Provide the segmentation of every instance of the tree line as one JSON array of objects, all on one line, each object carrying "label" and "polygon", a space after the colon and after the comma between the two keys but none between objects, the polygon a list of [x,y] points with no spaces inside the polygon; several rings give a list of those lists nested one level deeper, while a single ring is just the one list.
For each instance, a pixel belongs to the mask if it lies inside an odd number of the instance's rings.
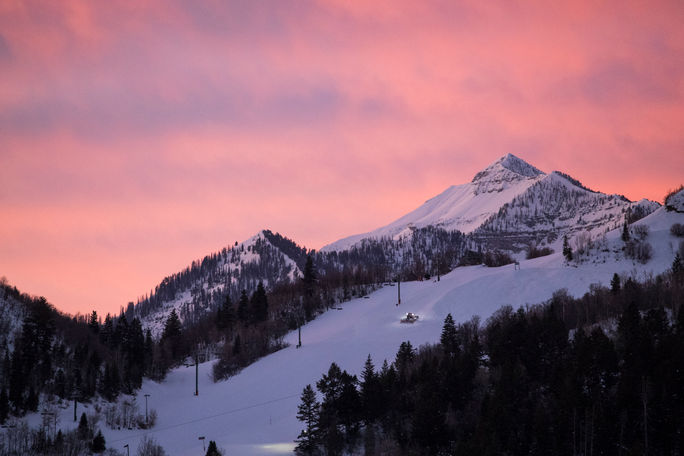
[{"label": "tree line", "polygon": [[596,288],[577,300],[561,292],[544,304],[525,309],[501,308],[482,326],[478,318],[456,325],[450,315],[446,316],[438,344],[413,347],[410,342],[402,343],[392,363],[385,361],[378,370],[369,355],[359,379],[333,363],[315,386],[307,385],[303,390],[297,416],[304,427],[297,440],[297,454],[341,455],[345,453],[373,455],[463,454],[556,455],[645,454],[679,455],[684,447],[684,289],[683,272],[665,274],[643,283],[614,279],[610,288]]}]

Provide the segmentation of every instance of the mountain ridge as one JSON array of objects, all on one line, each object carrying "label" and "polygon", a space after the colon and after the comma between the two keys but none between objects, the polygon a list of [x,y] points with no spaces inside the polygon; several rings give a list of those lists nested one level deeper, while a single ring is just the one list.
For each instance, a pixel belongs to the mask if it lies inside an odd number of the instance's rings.
[{"label": "mountain ridge", "polygon": [[[264,228],[247,240],[207,257],[198,264],[194,261],[190,272],[197,270],[196,279],[180,287],[173,285],[177,280],[164,280],[150,296],[138,301],[133,312],[158,334],[168,313],[175,307],[182,320],[215,311],[227,293],[235,301],[242,290],[252,293],[260,280],[269,288],[279,283],[292,282],[301,275],[307,255],[313,254],[322,273],[349,274],[362,269],[376,268],[373,280],[386,280],[391,276],[409,274],[405,280],[422,278],[424,274],[451,269],[467,249],[499,249],[518,252],[531,244],[548,246],[557,251],[564,235],[572,238],[586,232],[593,238],[622,224],[647,215],[659,207],[658,203],[646,201],[632,202],[621,195],[609,195],[585,187],[580,181],[560,171],[546,173],[513,154],[507,154],[476,173],[470,182],[449,187],[420,206],[391,223],[370,232],[349,236],[324,247],[318,252],[301,247],[292,240]],[[161,298],[151,304],[153,294]],[[419,233],[419,242],[413,242]]]},{"label": "mountain ridge", "polygon": [[512,154],[509,154],[497,160],[475,175],[471,182],[451,186],[439,194],[427,200],[424,204],[389,224],[369,232],[343,238],[323,247],[320,251],[338,251],[347,249],[361,240],[368,237],[376,238],[385,237],[393,238],[412,226],[417,228],[433,225],[449,230],[456,230],[466,233],[473,231],[506,202],[525,190],[545,174]]},{"label": "mountain ridge", "polygon": [[[520,198],[542,182],[549,195],[541,200],[547,201],[552,198],[554,189],[565,188],[567,197],[580,195],[592,204],[590,210],[611,215],[601,223],[595,221],[594,228],[614,228],[620,212],[624,215],[634,204],[622,195],[609,195],[590,189],[568,174],[558,171],[547,174],[513,154],[507,154],[477,173],[469,183],[451,186],[407,214],[386,225],[371,231],[342,238],[323,247],[320,251],[340,251],[348,249],[366,238],[396,238],[410,235],[411,230],[432,225],[448,230],[457,230],[467,234],[472,233],[482,241],[489,239],[477,234],[495,229],[497,233],[509,231],[505,223],[494,226],[492,221],[498,218]],[[576,226],[566,227],[568,232],[578,232],[583,226],[582,219],[577,219],[578,213],[589,213],[581,208],[568,206],[568,213],[559,213],[548,207],[542,208],[554,213],[557,218],[579,220]],[[530,242],[530,236],[507,245],[496,245],[501,248],[519,250],[522,243]],[[660,207],[658,203],[637,203],[646,214]],[[555,228],[556,234],[543,237],[545,242],[553,242],[564,233]],[[526,219],[529,230],[516,227],[514,231],[529,231],[535,226],[531,217]],[[601,208],[596,205],[597,200],[608,206]],[[592,193],[596,197],[587,197],[584,192]]]},{"label": "mountain ridge", "polygon": [[175,309],[181,320],[197,319],[216,310],[227,294],[236,302],[242,289],[253,293],[260,281],[267,287],[275,286],[279,282],[294,280],[302,274],[297,262],[284,253],[282,249],[274,246],[266,232],[273,234],[268,230],[261,231],[244,241],[195,261],[183,271],[166,277],[149,295],[142,298],[132,307],[125,311],[139,317],[146,328],[150,328],[155,336],[159,336],[169,313]]}]

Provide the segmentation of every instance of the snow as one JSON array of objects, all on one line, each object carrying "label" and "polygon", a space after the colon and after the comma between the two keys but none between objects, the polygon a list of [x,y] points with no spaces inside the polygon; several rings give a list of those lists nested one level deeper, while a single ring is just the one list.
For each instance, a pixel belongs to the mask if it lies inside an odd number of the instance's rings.
[{"label": "snow", "polygon": [[367,233],[354,235],[337,241],[322,248],[321,251],[339,251],[347,249],[366,238],[379,238],[386,237],[393,238],[406,230],[410,226],[420,228],[432,225],[441,227],[448,230],[457,230],[468,233],[476,229],[491,216],[497,213],[503,205],[522,193],[546,175],[542,172],[511,154],[508,154],[477,174],[472,182],[460,185],[451,186],[440,194],[426,201],[423,205],[386,226]]},{"label": "snow", "polygon": [[684,212],[684,189],[683,189],[671,195],[667,198],[666,205],[670,206],[676,211],[680,212]]},{"label": "snow", "polygon": [[[137,405],[144,411],[144,394],[150,394],[149,405],[158,415],[156,425],[150,430],[113,430],[100,425],[109,447],[121,450],[126,443],[134,450],[145,434],[156,439],[170,455],[203,454],[200,435],[214,441],[230,455],[292,454],[295,439],[303,426],[295,417],[301,391],[308,384],[314,384],[334,361],[344,369],[358,376],[369,353],[378,369],[384,360],[392,361],[401,342],[410,340],[413,346],[437,342],[445,316],[450,312],[457,323],[477,315],[484,321],[503,305],[522,306],[545,302],[560,288],[577,297],[587,292],[592,284],[608,285],[614,273],[640,280],[669,269],[680,241],[669,232],[673,223],[684,223],[684,214],[665,210],[649,200],[631,203],[618,196],[594,193],[579,187],[559,174],[545,174],[509,153],[476,175],[472,182],[450,187],[412,212],[377,230],[343,239],[323,248],[329,251],[346,249],[367,237],[403,238],[410,236],[415,229],[430,225],[470,233],[485,223],[508,228],[515,233],[568,228],[570,234],[591,233],[593,248],[568,265],[560,253],[560,236],[553,245],[557,253],[532,260],[521,260],[519,271],[512,265],[495,268],[475,266],[457,268],[437,281],[401,283],[402,305],[397,307],[397,287],[387,286],[367,296],[342,304],[340,310],[330,310],[302,328],[302,347],[297,350],[297,331],[285,336],[289,347],[261,359],[227,381],[212,383],[211,374],[212,360],[199,366],[199,396],[195,396],[195,368],[181,367],[171,371],[163,383],[145,380],[137,398]],[[653,258],[645,265],[624,256],[624,243],[621,239],[623,214],[628,207],[637,205],[654,211],[634,224],[649,226],[649,233],[646,239],[653,247]],[[235,271],[250,262],[261,260],[252,248],[264,233],[259,233],[229,251],[228,259],[219,267]],[[192,293],[187,289],[144,322],[158,335],[169,312],[192,302]],[[63,404],[60,410],[58,427],[65,429],[76,427],[71,404]],[[421,317],[413,325],[400,324],[400,320],[409,311]],[[292,280],[298,272],[295,262],[285,256]],[[79,404],[79,412],[95,413],[96,404]],[[41,416],[33,413],[26,418],[33,427],[39,425]],[[670,200],[682,207],[684,195],[682,190]],[[607,227],[618,228],[605,234]]]},{"label": "snow", "polygon": [[[259,262],[262,258],[253,248],[257,242],[263,242],[275,249],[265,236],[262,230],[253,236],[234,247],[228,248],[228,258],[218,265],[217,269],[224,273],[231,272],[230,281],[234,283],[242,267],[247,264]],[[152,336],[156,338],[160,337],[166,321],[174,309],[182,320],[184,315],[181,311],[184,307],[193,305],[194,299],[192,290],[198,288],[194,286],[176,294],[175,299],[166,302],[158,309],[141,319],[142,326],[145,330],[150,329]],[[281,252],[283,256],[286,268],[289,268],[288,280],[293,281],[301,274],[294,260]],[[209,294],[215,291],[224,289],[226,284],[222,282],[215,283],[211,288],[206,281],[197,284]],[[269,286],[268,279],[263,279],[264,285]]]},{"label": "snow", "polygon": [[[211,362],[201,364],[199,374],[199,396],[194,396],[195,369],[183,367],[172,370],[163,384],[146,380],[138,396],[138,403],[144,411],[144,394],[151,394],[149,405],[158,411],[158,421],[150,432],[102,429],[109,447],[121,449],[126,444],[135,449],[143,435],[149,435],[163,445],[169,455],[203,454],[199,435],[215,441],[231,455],[292,454],[294,440],[303,426],[295,417],[302,389],[308,384],[314,385],[333,361],[353,374],[359,374],[369,353],[378,369],[384,359],[392,361],[401,342],[409,339],[414,346],[438,341],[444,318],[450,312],[457,323],[479,314],[483,322],[503,305],[521,306],[543,302],[551,297],[554,291],[564,288],[577,297],[588,291],[591,284],[600,283],[607,286],[614,273],[642,279],[653,273],[659,273],[670,267],[674,254],[672,248],[677,239],[668,232],[671,224],[684,222],[684,215],[666,211],[661,208],[640,221],[651,229],[647,239],[654,247],[654,258],[645,266],[612,254],[621,247],[620,229],[608,233],[603,240],[612,253],[601,260],[566,265],[560,253],[521,262],[519,271],[512,265],[495,268],[476,266],[458,268],[443,277],[440,282],[430,281],[401,283],[402,305],[396,306],[397,287],[387,286],[364,298],[344,303],[341,310],[330,310],[302,328],[302,348],[296,350],[297,332],[292,332],[286,338],[290,346],[256,362],[231,379],[216,384],[211,381]],[[74,426],[71,407],[61,411],[60,426]],[[409,311],[419,315],[420,319],[412,325],[400,324],[400,318]],[[41,416],[33,415],[31,419],[37,424]]]},{"label": "snow", "polygon": [[[619,195],[611,195],[590,191],[557,172],[547,174],[509,153],[475,175],[471,183],[451,186],[413,211],[385,226],[366,233],[354,235],[337,241],[323,247],[321,251],[342,251],[350,248],[367,238],[386,238],[399,239],[410,235],[413,229],[432,225],[447,230],[456,230],[488,236],[493,233],[500,237],[502,232],[523,241],[530,237],[528,233],[539,233],[537,241],[553,242],[564,234],[574,234],[581,231],[588,231],[593,237],[616,227],[624,221],[624,215],[629,207],[639,206],[648,213],[658,208],[660,204],[644,200],[634,204]],[[521,248],[510,244],[507,248]]]},{"label": "snow", "polygon": [[622,225],[628,209],[638,207],[645,213],[650,213],[659,208],[660,204],[646,200],[634,203],[619,195],[609,195],[588,190],[578,185],[570,178],[554,172],[541,178],[523,193],[517,196],[511,201],[503,205],[499,211],[478,228],[476,234],[487,237],[493,237],[500,243],[506,239],[510,239],[509,248],[514,247],[510,244],[518,242],[519,247],[534,238],[536,243],[549,244],[555,249],[559,247],[565,234],[571,239],[576,236],[588,234],[594,238]]}]

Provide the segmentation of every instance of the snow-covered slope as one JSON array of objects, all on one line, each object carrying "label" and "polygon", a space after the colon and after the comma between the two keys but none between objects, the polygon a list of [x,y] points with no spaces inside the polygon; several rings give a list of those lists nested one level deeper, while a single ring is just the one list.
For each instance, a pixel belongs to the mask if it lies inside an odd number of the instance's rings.
[{"label": "snow-covered slope", "polygon": [[140,317],[144,328],[150,328],[154,337],[159,337],[169,314],[175,309],[181,320],[200,317],[206,312],[214,311],[226,294],[231,294],[232,299],[237,300],[237,295],[244,289],[250,294],[261,280],[267,288],[279,282],[295,280],[301,273],[296,262],[271,243],[263,230],[247,240],[230,248],[226,248],[214,255],[206,257],[200,262],[196,262],[184,272],[168,277],[158,286],[154,295],[138,303],[135,308],[135,315]]},{"label": "snow-covered slope", "polygon": [[[201,436],[214,440],[230,454],[250,455],[291,454],[294,440],[303,426],[295,419],[300,395],[304,385],[315,383],[333,361],[352,373],[359,374],[367,355],[371,355],[377,367],[385,359],[392,360],[401,342],[409,339],[414,346],[438,341],[444,317],[450,312],[458,323],[477,315],[485,319],[502,306],[508,304],[515,306],[538,303],[550,298],[554,291],[565,287],[571,295],[579,296],[589,290],[590,284],[601,283],[607,285],[615,272],[640,279],[649,274],[662,272],[670,267],[679,240],[669,232],[672,223],[684,223],[684,214],[668,212],[661,208],[638,222],[649,227],[647,239],[653,246],[653,258],[645,265],[612,253],[593,261],[582,261],[567,265],[560,253],[522,262],[518,271],[512,265],[496,268],[476,266],[457,268],[437,282],[431,281],[402,283],[402,306],[396,307],[396,287],[384,287],[365,299],[357,299],[344,304],[342,310],[331,310],[302,328],[303,348],[295,349],[297,335],[294,331],[285,339],[292,345],[260,360],[229,380],[213,384],[210,378],[211,362],[200,365],[200,396],[194,396],[194,369],[182,367],[171,372],[163,384],[146,381],[139,393],[138,404],[144,404],[143,394],[151,394],[150,404],[159,414],[156,426],[148,432],[103,429],[108,446],[121,449],[127,443],[133,450],[144,435],[152,437],[162,444],[170,455],[202,454]],[[611,252],[621,248],[620,229],[606,234],[606,244]],[[421,319],[413,325],[401,325],[398,320],[407,310],[419,314]],[[60,418],[60,426],[75,426],[70,419],[71,409],[65,409]],[[38,422],[40,415],[31,418]]]},{"label": "snow-covered slope", "polygon": [[667,196],[665,204],[670,210],[684,213],[684,187],[680,187],[679,190]]},{"label": "snow-covered slope", "polygon": [[478,240],[493,244],[500,248],[513,249],[522,247],[531,241],[547,244],[559,243],[563,234],[571,238],[584,231],[591,237],[596,237],[623,224],[629,210],[633,212],[639,211],[643,214],[648,214],[661,207],[658,203],[646,200],[633,203],[619,195],[609,195],[589,190],[570,177],[557,171],[543,177],[525,191],[503,205],[496,215],[492,216],[476,230],[475,235]]},{"label": "snow-covered slope", "polygon": [[544,177],[544,173],[515,156],[508,154],[475,175],[472,182],[447,188],[444,192],[426,201],[423,205],[388,225],[367,233],[351,236],[337,241],[322,248],[321,251],[336,251],[345,250],[365,238],[394,237],[409,232],[411,227],[419,228],[431,225],[450,230],[458,230],[465,233],[473,231],[492,215],[497,213],[501,207]]},{"label": "snow-covered slope", "polygon": [[626,242],[622,238],[622,229],[617,229],[597,238],[591,240],[586,252],[576,260],[580,262],[595,264],[614,264],[627,265],[631,264],[633,268],[641,268],[647,270],[662,271],[670,268],[677,252],[681,250],[683,241],[672,234],[670,230],[674,223],[684,223],[684,213],[669,211],[662,207],[630,226],[630,239],[627,243],[647,244],[651,250],[650,257],[645,263],[634,257],[630,257]]},{"label": "snow-covered slope", "polygon": [[[585,235],[595,238],[621,225],[625,219],[646,215],[658,208],[660,204],[645,200],[634,203],[619,195],[608,195],[587,189],[578,181],[562,173],[547,174],[509,153],[475,175],[471,182],[450,187],[418,208],[386,226],[370,232],[342,239],[321,249],[323,253],[347,250],[362,245],[363,239],[404,241],[411,238],[418,228],[431,227],[470,233],[474,245],[518,251],[531,242],[550,245],[557,251],[564,234],[570,238]],[[252,292],[260,279],[267,285],[280,281],[292,280],[298,272],[297,263],[302,266],[302,253],[295,244],[284,238],[262,231],[245,242],[196,263],[188,271],[167,278],[157,288],[154,294],[136,305],[135,314],[142,318],[144,326],[152,328],[154,336],[159,334],[169,313],[175,308],[182,319],[198,318],[206,312],[213,311],[227,293],[235,299],[242,289]],[[402,264],[403,258],[388,258],[383,263]],[[676,195],[670,200],[678,201]]]},{"label": "snow-covered slope", "polygon": [[473,239],[489,248],[500,248],[508,250],[519,250],[531,241],[544,244],[553,244],[564,235],[572,236],[585,231],[595,236],[616,227],[632,214],[646,215],[659,207],[658,203],[645,200],[634,203],[619,195],[609,195],[587,189],[578,181],[563,173],[555,172],[548,175],[513,155],[508,154],[477,174],[470,183],[450,187],[418,208],[386,226],[367,233],[350,236],[323,247],[322,251],[343,251],[357,245],[364,239],[397,238],[408,237],[417,228],[431,226],[473,234]]}]

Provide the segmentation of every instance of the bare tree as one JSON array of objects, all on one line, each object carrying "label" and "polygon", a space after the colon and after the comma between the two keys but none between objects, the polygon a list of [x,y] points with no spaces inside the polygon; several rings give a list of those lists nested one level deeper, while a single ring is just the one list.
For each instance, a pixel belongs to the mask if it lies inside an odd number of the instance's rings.
[{"label": "bare tree", "polygon": [[166,454],[162,446],[157,443],[155,439],[144,435],[138,446],[137,452],[137,456],[165,456]]}]

